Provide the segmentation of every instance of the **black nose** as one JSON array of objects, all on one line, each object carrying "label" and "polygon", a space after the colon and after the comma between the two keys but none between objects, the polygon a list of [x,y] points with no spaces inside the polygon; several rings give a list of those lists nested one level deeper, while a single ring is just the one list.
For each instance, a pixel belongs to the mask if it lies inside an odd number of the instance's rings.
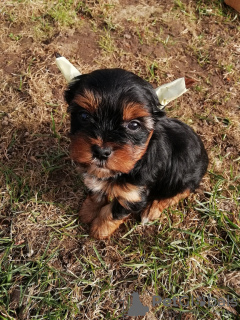
[{"label": "black nose", "polygon": [[92,151],[93,157],[98,159],[101,160],[107,160],[107,159],[110,155],[112,151],[113,150],[109,147],[100,147],[97,145],[93,145],[92,147]]}]

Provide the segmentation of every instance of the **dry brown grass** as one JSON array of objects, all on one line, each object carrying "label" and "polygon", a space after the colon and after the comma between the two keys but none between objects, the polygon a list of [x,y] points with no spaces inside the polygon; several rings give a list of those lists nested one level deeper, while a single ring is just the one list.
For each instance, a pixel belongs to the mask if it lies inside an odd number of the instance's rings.
[{"label": "dry brown grass", "polygon": [[[1,86],[0,91],[0,182],[1,237],[0,242],[0,319],[121,319],[123,302],[126,309],[133,291],[138,291],[143,304],[149,306],[150,310],[143,319],[163,319],[171,317],[185,319],[235,319],[240,307],[186,308],[185,312],[162,306],[152,307],[152,296],[159,295],[166,298],[186,294],[193,296],[210,294],[216,298],[230,296],[239,303],[240,251],[239,182],[240,138],[239,116],[240,86],[239,44],[240,32],[239,15],[219,1],[189,1],[185,0],[163,1],[159,4],[152,0],[146,1],[123,0],[93,1],[19,1],[7,0],[1,4],[0,67]],[[197,80],[197,85],[182,97],[167,106],[168,116],[179,118],[192,126],[201,136],[207,148],[210,160],[209,172],[204,179],[198,194],[190,196],[188,200],[164,212],[159,221],[143,227],[134,220],[128,222],[110,240],[96,241],[89,238],[87,226],[78,223],[78,211],[85,193],[78,167],[69,159],[68,146],[69,121],[63,96],[66,83],[55,65],[54,52],[59,52],[77,66],[83,73],[106,67],[121,67],[134,72],[151,82],[155,86],[175,79],[181,76],[190,76]]]}]

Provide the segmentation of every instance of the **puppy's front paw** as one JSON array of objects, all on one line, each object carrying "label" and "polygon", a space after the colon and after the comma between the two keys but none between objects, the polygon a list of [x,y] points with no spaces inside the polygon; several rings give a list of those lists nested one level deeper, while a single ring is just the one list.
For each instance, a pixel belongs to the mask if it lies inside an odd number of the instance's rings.
[{"label": "puppy's front paw", "polygon": [[98,201],[96,196],[94,195],[88,195],[88,196],[82,205],[82,206],[79,213],[79,218],[81,222],[89,224],[90,223],[95,219],[100,212],[101,208],[107,203],[107,201],[104,197],[101,201]]},{"label": "puppy's front paw", "polygon": [[114,231],[118,229],[120,225],[125,221],[123,220],[113,220],[111,209],[112,209],[112,204],[108,204],[101,209],[100,213],[93,221],[91,225],[90,231],[90,235],[94,238],[99,239],[104,239],[109,238]]}]

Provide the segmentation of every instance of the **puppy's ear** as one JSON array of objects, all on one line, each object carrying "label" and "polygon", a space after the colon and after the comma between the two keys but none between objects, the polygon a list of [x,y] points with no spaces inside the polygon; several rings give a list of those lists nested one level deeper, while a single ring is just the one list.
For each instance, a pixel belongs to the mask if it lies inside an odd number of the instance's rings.
[{"label": "puppy's ear", "polygon": [[80,76],[75,77],[70,83],[65,91],[64,96],[66,102],[70,105],[75,96],[77,92],[78,86],[79,88],[80,79],[85,76],[84,75],[80,75]]}]

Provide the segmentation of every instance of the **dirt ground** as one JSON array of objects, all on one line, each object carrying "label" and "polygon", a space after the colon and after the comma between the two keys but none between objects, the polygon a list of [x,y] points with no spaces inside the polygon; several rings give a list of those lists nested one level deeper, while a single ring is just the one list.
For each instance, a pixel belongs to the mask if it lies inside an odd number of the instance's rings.
[{"label": "dirt ground", "polygon": [[[147,269],[154,272],[144,257],[150,257],[156,245],[157,234],[170,219],[180,229],[188,230],[192,233],[199,229],[204,230],[205,237],[212,234],[223,242],[223,247],[210,240],[208,250],[201,253],[200,266],[192,259],[188,267],[194,272],[187,276],[186,272],[177,278],[175,285],[185,293],[197,288],[199,294],[210,292],[219,297],[230,292],[240,295],[240,266],[236,256],[240,246],[239,186],[240,176],[240,23],[239,14],[220,1],[196,0],[157,1],[153,0],[63,1],[20,1],[4,0],[0,6],[0,77],[1,81],[0,94],[0,202],[1,239],[0,256],[2,265],[0,272],[3,303],[0,307],[3,319],[122,319],[122,305],[119,301],[135,290],[141,294],[141,302],[151,306],[150,297],[156,294],[156,287],[145,274]],[[133,220],[121,228],[110,240],[96,241],[88,237],[88,227],[79,223],[77,213],[86,194],[78,167],[69,157],[69,117],[63,97],[66,83],[55,63],[55,51],[71,61],[83,74],[97,69],[119,67],[134,72],[148,81],[155,87],[182,77],[189,77],[196,80],[195,84],[186,94],[166,106],[168,117],[176,117],[190,125],[201,137],[207,149],[210,161],[208,173],[204,178],[199,191],[176,209],[163,216],[158,223],[143,227]],[[149,313],[140,319],[159,319],[170,315],[151,307]],[[164,241],[179,241],[179,231],[169,228],[166,234],[162,234]],[[214,270],[214,286],[210,285],[201,274],[201,269]],[[181,313],[181,319],[209,319],[205,313],[198,315],[191,313]],[[203,209],[206,204],[219,219],[212,216],[205,221]],[[224,245],[229,246],[229,241],[234,243],[232,251],[227,258],[223,257]],[[158,283],[169,283],[168,275],[159,274]],[[222,319],[221,311],[210,310],[213,319]],[[161,261],[169,260],[165,253],[154,253]],[[59,311],[50,298],[46,298],[46,292],[59,302]],[[234,317],[240,311],[236,308],[226,308]],[[179,261],[175,259],[174,273],[179,271]],[[56,276],[59,272],[61,284],[57,284]],[[145,267],[133,265],[140,260]],[[167,294],[159,284],[160,294]],[[175,212],[185,212],[184,218]],[[44,289],[39,285],[46,282]],[[41,273],[44,267],[47,275]]]}]

